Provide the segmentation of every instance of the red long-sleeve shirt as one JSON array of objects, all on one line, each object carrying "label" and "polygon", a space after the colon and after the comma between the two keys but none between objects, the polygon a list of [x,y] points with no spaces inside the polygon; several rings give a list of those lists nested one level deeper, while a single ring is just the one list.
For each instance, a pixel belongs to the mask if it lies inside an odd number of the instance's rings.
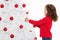
[{"label": "red long-sleeve shirt", "polygon": [[52,25],[52,21],[51,17],[47,16],[42,19],[38,21],[33,20],[29,20],[29,23],[33,24],[33,26],[38,26],[36,27],[40,28],[40,37],[47,38],[52,38],[52,34],[50,30],[51,30]]}]

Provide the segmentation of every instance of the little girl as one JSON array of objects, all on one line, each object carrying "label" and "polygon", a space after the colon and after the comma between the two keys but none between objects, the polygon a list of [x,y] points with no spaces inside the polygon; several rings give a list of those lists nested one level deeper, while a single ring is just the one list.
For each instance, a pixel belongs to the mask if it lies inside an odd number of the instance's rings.
[{"label": "little girl", "polygon": [[50,4],[47,4],[45,7],[44,13],[45,11],[45,17],[42,19],[37,21],[26,18],[25,21],[30,23],[34,26],[32,27],[36,27],[40,28],[40,37],[42,37],[42,40],[52,40],[52,33],[51,33],[52,21],[55,21],[53,22],[57,21],[58,17],[56,13],[56,7],[55,9],[54,5]]}]

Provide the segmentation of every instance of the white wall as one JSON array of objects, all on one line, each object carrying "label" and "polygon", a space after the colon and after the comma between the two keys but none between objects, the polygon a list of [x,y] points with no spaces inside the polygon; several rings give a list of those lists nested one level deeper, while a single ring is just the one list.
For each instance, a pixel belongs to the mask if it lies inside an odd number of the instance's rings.
[{"label": "white wall", "polygon": [[[38,20],[44,17],[44,6],[47,4],[54,4],[56,6],[58,17],[58,21],[53,23],[52,29],[51,29],[53,36],[53,38],[51,39],[56,40],[60,40],[60,20],[59,22],[60,19],[60,15],[59,17],[60,13],[60,0],[28,0],[26,1],[28,4],[28,9],[30,14],[29,18],[34,20]],[[35,31],[37,35],[36,35],[38,38],[38,40],[41,40],[41,36],[40,38],[38,34],[39,34],[39,28],[35,28],[34,31]]]}]

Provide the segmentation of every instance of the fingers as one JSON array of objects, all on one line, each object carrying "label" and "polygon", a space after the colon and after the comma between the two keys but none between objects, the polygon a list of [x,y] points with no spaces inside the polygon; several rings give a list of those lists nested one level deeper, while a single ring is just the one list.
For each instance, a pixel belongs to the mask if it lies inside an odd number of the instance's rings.
[{"label": "fingers", "polygon": [[30,20],[27,18],[25,18],[25,22],[28,22]]}]

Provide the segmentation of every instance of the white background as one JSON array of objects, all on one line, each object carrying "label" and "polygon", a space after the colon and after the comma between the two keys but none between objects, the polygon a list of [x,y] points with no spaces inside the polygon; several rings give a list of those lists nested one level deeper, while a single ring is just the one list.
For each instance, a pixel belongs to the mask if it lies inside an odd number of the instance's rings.
[{"label": "white background", "polygon": [[[58,17],[58,21],[57,22],[53,22],[53,25],[51,31],[53,35],[52,40],[60,40],[60,20],[59,22],[60,18],[60,15],[59,17],[60,13],[60,0],[26,0],[26,1],[28,4],[29,16],[30,14],[29,19],[38,20],[39,20],[44,17],[44,8],[46,4],[51,4],[55,5],[55,6],[57,10]],[[39,28],[36,27],[34,30],[36,33],[37,38],[38,36],[38,40],[41,40],[41,37],[39,37]]]}]

